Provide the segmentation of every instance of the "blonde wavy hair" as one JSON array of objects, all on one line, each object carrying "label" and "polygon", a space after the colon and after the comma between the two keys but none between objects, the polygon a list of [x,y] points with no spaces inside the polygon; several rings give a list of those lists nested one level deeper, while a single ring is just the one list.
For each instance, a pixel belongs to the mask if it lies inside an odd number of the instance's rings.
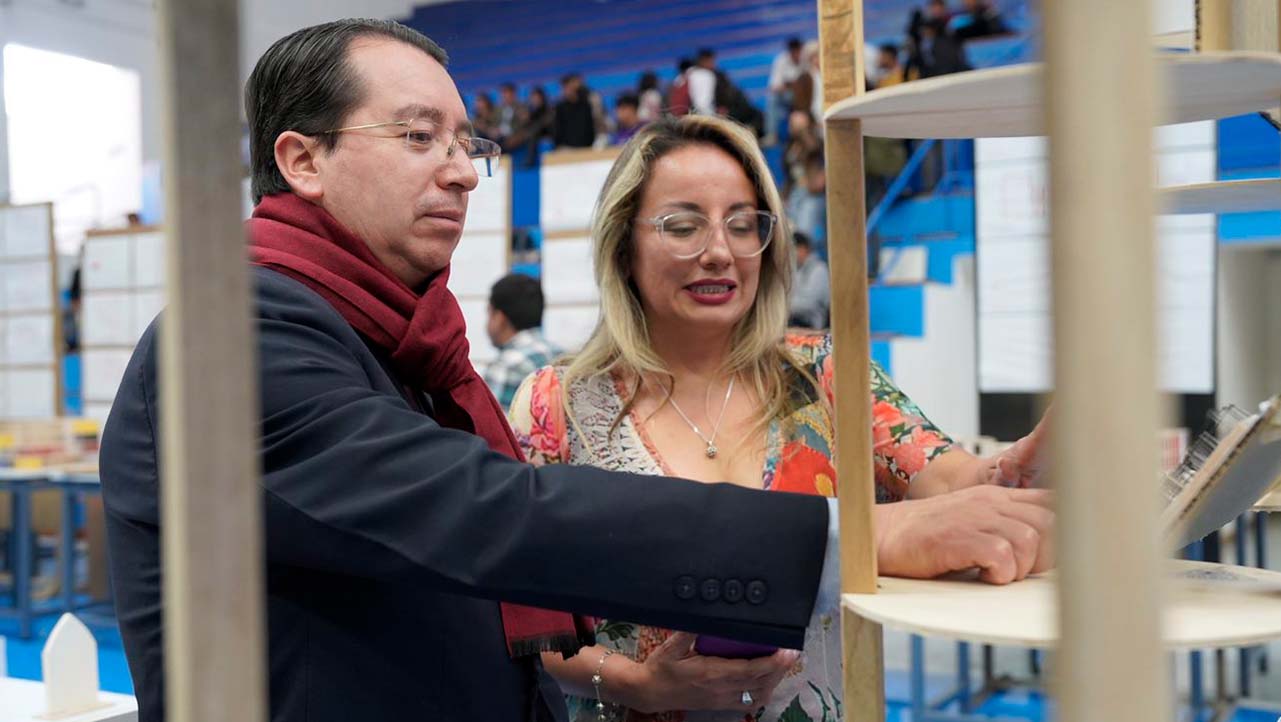
[{"label": "blonde wavy hair", "polygon": [[[678,118],[663,118],[644,127],[625,146],[610,171],[596,203],[591,228],[594,274],[600,295],[601,316],[593,332],[581,351],[565,360],[564,387],[603,373],[619,372],[633,381],[615,428],[632,407],[643,378],[666,378],[669,399],[675,378],[652,346],[641,302],[630,272],[634,252],[633,229],[643,192],[658,159],[678,149],[695,145],[709,145],[723,150],[739,162],[756,191],[758,207],[779,217],[771,244],[763,253],[755,302],[733,330],[731,350],[720,372],[744,376],[761,402],[755,430],[765,429],[772,420],[786,417],[796,405],[788,380],[788,369],[798,371],[817,392],[818,382],[790,353],[784,343],[794,256],[792,233],[785,218],[783,203],[753,133],[732,121],[707,115],[689,115]],[[566,411],[574,419],[565,393]]]}]

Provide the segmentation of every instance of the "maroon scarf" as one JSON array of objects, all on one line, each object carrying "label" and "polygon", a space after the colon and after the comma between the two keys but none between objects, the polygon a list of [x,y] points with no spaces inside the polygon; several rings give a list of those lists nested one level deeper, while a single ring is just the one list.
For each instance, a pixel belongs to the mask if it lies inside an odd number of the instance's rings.
[{"label": "maroon scarf", "polygon": [[[351,326],[388,352],[399,379],[431,396],[437,422],[444,426],[470,432],[484,439],[492,450],[525,461],[499,403],[471,365],[462,312],[454,296],[447,288],[449,267],[432,277],[420,296],[392,274],[360,240],[323,209],[289,192],[263,197],[246,224],[252,263],[283,273],[309,287],[333,306]],[[569,614],[504,603],[500,605],[509,652],[514,657],[550,650],[572,655],[591,634],[585,621]]]}]

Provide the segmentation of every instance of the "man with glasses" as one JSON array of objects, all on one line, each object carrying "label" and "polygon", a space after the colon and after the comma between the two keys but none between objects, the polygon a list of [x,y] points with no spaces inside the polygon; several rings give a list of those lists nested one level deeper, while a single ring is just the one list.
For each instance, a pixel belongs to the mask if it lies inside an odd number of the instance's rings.
[{"label": "man with glasses", "polygon": [[[574,652],[593,636],[589,621],[549,609],[623,618],[785,647],[799,647],[819,594],[821,571],[832,580],[833,516],[820,498],[565,466],[536,468],[523,463],[499,405],[469,363],[461,311],[446,284],[472,190],[493,167],[498,147],[472,136],[462,101],[444,67],[446,54],[429,39],[392,21],[348,20],[303,29],[275,43],[258,62],[246,86],[256,208],[247,225],[256,291],[271,718],[277,722],[444,720],[565,720],[562,694],[540,666],[539,651]],[[157,324],[152,324],[133,354],[104,432],[101,466],[118,615],[143,722],[164,720],[164,674],[160,555]],[[754,661],[701,660],[708,670],[751,682],[796,661],[781,653]],[[736,552],[742,525],[780,530],[769,545],[748,557]],[[620,522],[616,509],[668,521],[664,530]],[[603,658],[596,673],[607,699],[618,681]],[[721,580],[738,579],[751,593],[744,599],[720,594]]]}]

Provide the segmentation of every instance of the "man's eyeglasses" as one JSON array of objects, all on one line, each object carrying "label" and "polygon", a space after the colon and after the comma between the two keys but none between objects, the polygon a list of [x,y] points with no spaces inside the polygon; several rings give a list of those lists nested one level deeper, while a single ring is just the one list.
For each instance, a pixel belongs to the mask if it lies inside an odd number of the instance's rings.
[{"label": "man's eyeglasses", "polygon": [[402,138],[407,150],[418,153],[427,153],[443,148],[446,158],[452,158],[456,149],[461,146],[475,169],[479,177],[492,177],[501,155],[501,147],[493,141],[468,135],[461,135],[434,121],[418,118],[410,120],[402,120],[352,126],[326,131],[326,135],[388,127],[399,127],[404,129],[403,135],[389,136]]},{"label": "man's eyeglasses", "polygon": [[[709,217],[697,211],[683,211],[643,220],[656,228],[663,244],[671,254],[680,259],[689,259],[701,255],[709,246],[714,225]],[[761,254],[768,246],[772,239],[778,218],[772,213],[765,211],[744,211],[732,213],[721,221],[729,251],[736,258],[749,258]]]}]

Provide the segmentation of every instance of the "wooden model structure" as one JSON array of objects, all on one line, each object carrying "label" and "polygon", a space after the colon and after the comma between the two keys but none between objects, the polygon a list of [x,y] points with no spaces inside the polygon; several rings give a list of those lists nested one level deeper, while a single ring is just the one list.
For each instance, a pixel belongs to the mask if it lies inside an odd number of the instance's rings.
[{"label": "wooden model structure", "polygon": [[[841,481],[842,574],[846,720],[879,720],[884,716],[880,623],[964,640],[1059,648],[1057,691],[1062,720],[1170,720],[1162,651],[1173,648],[1229,646],[1281,636],[1280,618],[1256,611],[1274,603],[1256,592],[1281,580],[1275,572],[1179,563],[1169,581],[1157,524],[1155,442],[1159,416],[1155,388],[1152,127],[1160,123],[1211,119],[1272,108],[1281,100],[1281,55],[1274,51],[1153,56],[1147,3],[1109,0],[1047,0],[1044,7],[1045,63],[953,74],[864,94],[861,0],[819,0],[827,131],[828,199],[837,389],[838,474]],[[1059,498],[1058,568],[1054,573],[997,589],[971,581],[877,580],[872,518],[872,473],[862,146],[864,130],[891,137],[1049,136],[1056,400],[1051,477]],[[1265,181],[1174,189],[1162,198],[1176,212],[1256,210],[1281,206],[1281,185]],[[1204,0],[1200,5],[1201,49],[1231,47],[1263,2],[1275,13],[1274,0]]]},{"label": "wooden model structure", "polygon": [[[1135,481],[1156,478],[1152,254],[1154,197],[1149,135],[1158,118],[1158,64],[1150,51],[1147,3],[1112,0],[1046,0],[1046,70],[1023,77],[1024,87],[1044,87],[1045,113],[1036,113],[1039,95],[1011,97],[1043,125],[1001,127],[1002,134],[1047,133],[1050,137],[1058,404],[1054,445],[1060,519],[1058,586],[1040,582],[1044,601],[1058,600],[1059,696],[1063,720],[1169,720],[1160,625],[1164,587],[1154,485]],[[239,97],[237,3],[232,0],[163,0],[159,5],[166,124],[168,311],[162,331],[165,609],[168,715],[183,722],[262,722],[265,718],[262,558],[255,422],[257,395],[251,339],[248,274],[240,238],[240,122],[234,98]],[[884,716],[880,629],[872,606],[878,586],[872,528],[873,496],[861,108],[874,108],[882,94],[863,96],[862,0],[819,0],[827,134],[834,324],[838,376],[843,590],[849,593],[843,613],[846,719],[868,722]],[[1189,120],[1271,108],[1281,99],[1281,57],[1274,53],[1240,53],[1159,63],[1205,70],[1190,87],[1195,109],[1161,117]],[[1010,598],[1036,587],[1013,585],[977,601],[955,596],[949,619],[996,616]],[[913,109],[883,125],[943,138],[931,121],[946,122],[959,109]],[[1001,69],[922,82],[901,94],[922,95],[1012,71]],[[1260,613],[1268,622],[1261,632],[1195,637],[1192,644],[1235,643],[1281,634],[1281,619]],[[1192,568],[1191,581],[1204,587],[1220,570]],[[1233,596],[1214,590],[1217,609],[1231,609]],[[920,582],[939,598],[948,582]],[[966,134],[982,134],[986,120],[963,127]],[[1126,413],[1103,413],[1099,400]],[[1174,97],[1184,88],[1174,69]],[[962,92],[970,104],[984,98]]]}]

